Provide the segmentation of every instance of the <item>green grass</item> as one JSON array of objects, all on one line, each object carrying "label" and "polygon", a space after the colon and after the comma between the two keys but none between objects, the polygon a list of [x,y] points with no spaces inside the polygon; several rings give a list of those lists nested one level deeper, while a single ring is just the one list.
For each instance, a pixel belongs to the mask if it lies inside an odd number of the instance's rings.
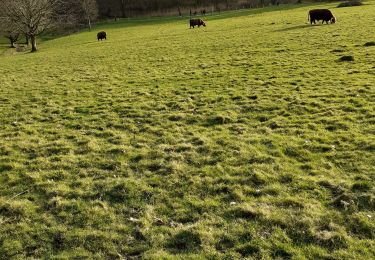
[{"label": "green grass", "polygon": [[[339,9],[333,8],[336,4],[284,6],[282,11],[274,9],[253,10],[207,18],[207,27],[189,30],[186,19],[121,21],[115,24],[101,24],[96,30],[46,41],[40,44],[40,52],[12,55],[8,50],[0,58],[0,257],[6,259],[45,258],[69,259],[99,258],[192,259],[216,258],[229,259],[249,258],[278,259],[373,259],[375,255],[375,198],[374,193],[375,153],[375,46],[363,46],[375,40],[373,32],[375,1],[367,1],[365,6]],[[320,7],[331,7],[338,20],[337,24],[310,26],[307,22],[307,10]],[[103,29],[108,33],[108,41],[96,42],[96,31]],[[355,61],[338,61],[343,56],[353,56]]]}]

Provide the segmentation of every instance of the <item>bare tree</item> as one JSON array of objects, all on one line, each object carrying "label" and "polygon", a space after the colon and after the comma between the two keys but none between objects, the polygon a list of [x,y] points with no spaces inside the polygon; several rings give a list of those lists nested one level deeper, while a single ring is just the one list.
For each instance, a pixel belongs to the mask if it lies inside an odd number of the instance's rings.
[{"label": "bare tree", "polygon": [[4,13],[6,17],[19,33],[20,32],[24,34],[30,39],[32,48],[31,51],[33,52],[37,51],[37,44],[36,39],[38,35],[39,35],[52,26],[53,22],[53,11],[54,5],[60,0],[1,0],[4,7]]},{"label": "bare tree", "polygon": [[75,0],[59,0],[54,7],[54,23],[58,25],[61,29],[66,30],[73,28],[79,23],[82,18],[82,12],[78,12],[83,8],[81,8],[81,4],[79,1]]},{"label": "bare tree", "polygon": [[68,31],[71,29],[75,29],[82,26],[82,25],[86,26],[91,30],[92,26],[92,22],[98,17],[98,8],[96,0],[59,0],[54,7],[54,22],[56,26],[64,31]]},{"label": "bare tree", "polygon": [[91,30],[92,26],[91,24],[93,20],[97,18],[98,16],[98,9],[96,0],[80,0],[81,6],[85,16],[85,18],[87,22],[89,30]]},{"label": "bare tree", "polygon": [[4,37],[8,39],[9,39],[10,43],[10,47],[13,48],[17,47],[15,45],[15,44],[18,40],[20,34],[18,32],[9,30],[7,32],[6,30]]},{"label": "bare tree", "polygon": [[12,24],[8,18],[5,14],[4,9],[3,3],[1,0],[0,5],[0,35],[5,37],[5,38],[9,39],[11,48],[15,48],[15,45],[14,45],[17,41],[19,37],[20,34]]},{"label": "bare tree", "polygon": [[10,46],[11,48],[15,48],[15,44],[17,41],[20,35],[19,31],[17,31],[17,29],[12,26],[12,24],[8,22],[4,19],[0,19],[0,34],[2,35],[10,41]]}]

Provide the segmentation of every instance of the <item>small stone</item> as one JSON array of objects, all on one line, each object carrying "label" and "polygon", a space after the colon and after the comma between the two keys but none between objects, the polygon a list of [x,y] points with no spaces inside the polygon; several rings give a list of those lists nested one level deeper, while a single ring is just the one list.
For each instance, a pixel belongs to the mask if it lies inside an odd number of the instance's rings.
[{"label": "small stone", "polygon": [[138,222],[141,220],[131,217],[130,216],[129,221],[134,222]]}]

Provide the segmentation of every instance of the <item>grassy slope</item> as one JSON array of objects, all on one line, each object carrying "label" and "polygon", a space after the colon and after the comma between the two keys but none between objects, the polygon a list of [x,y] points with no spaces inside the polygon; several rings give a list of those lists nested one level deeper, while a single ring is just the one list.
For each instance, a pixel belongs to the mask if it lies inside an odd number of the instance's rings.
[{"label": "grassy slope", "polygon": [[[102,25],[110,38],[104,42],[95,42],[95,33],[87,32],[44,42],[39,53],[0,57],[0,255],[5,258],[44,257],[135,257],[156,258],[178,256],[182,258],[215,257],[312,258],[369,259],[375,256],[374,137],[375,47],[362,47],[365,42],[374,41],[374,19],[375,5],[373,1],[362,7],[333,9],[338,19],[338,24],[310,26],[306,23],[308,6],[285,10],[245,15],[209,20],[206,28],[189,30],[186,21],[171,20],[167,23],[131,22]],[[355,62],[336,62],[342,55],[354,55]],[[323,4],[318,7],[334,7]]]}]

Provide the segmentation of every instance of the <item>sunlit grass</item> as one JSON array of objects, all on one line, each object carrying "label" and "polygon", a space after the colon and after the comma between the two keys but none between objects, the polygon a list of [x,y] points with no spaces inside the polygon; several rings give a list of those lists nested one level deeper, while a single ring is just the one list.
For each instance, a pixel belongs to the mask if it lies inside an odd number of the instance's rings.
[{"label": "sunlit grass", "polygon": [[[360,7],[334,9],[335,4],[284,7],[282,11],[267,9],[207,17],[207,28],[189,29],[187,19],[169,19],[162,21],[122,21],[116,24],[101,24],[98,29],[107,31],[108,41],[96,42],[96,31],[81,33],[42,42],[39,53],[7,54],[0,57],[0,255],[6,258],[46,257],[117,258],[143,257],[154,259],[179,257],[183,259],[216,258],[236,259],[246,257],[273,259],[277,258],[314,259],[372,259],[375,254],[374,139],[375,46],[363,46],[374,41],[374,1]],[[338,19],[338,24],[310,26],[307,21],[307,10],[320,7],[330,8]],[[354,61],[338,61],[343,56],[354,56]]]}]

